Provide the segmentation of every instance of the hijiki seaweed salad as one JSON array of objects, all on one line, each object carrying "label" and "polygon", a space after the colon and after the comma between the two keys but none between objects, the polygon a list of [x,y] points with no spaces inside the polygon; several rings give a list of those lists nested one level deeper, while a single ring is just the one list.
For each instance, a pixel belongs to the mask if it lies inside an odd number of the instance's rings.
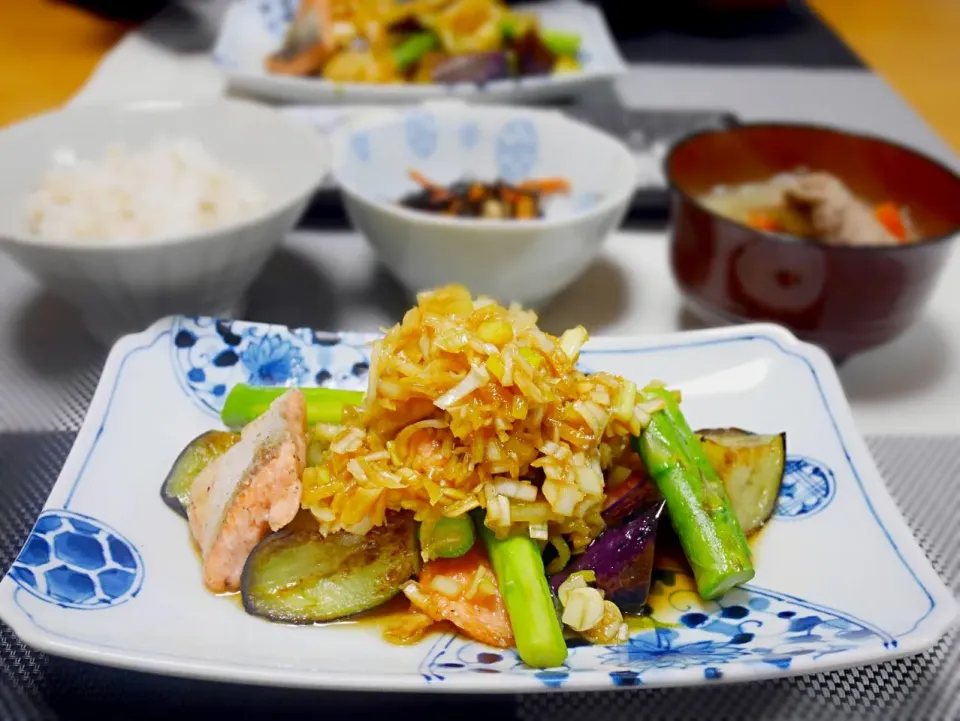
[{"label": "hijiki seaweed salad", "polygon": [[534,312],[472,296],[464,287],[451,286],[420,294],[414,307],[372,347],[367,391],[235,386],[221,410],[226,430],[211,430],[189,443],[162,484],[163,501],[188,519],[190,533],[201,555],[203,581],[212,593],[239,592],[246,612],[279,623],[308,624],[353,617],[400,597],[406,605],[383,629],[388,641],[413,643],[441,622],[486,645],[515,649],[529,667],[550,667],[564,663],[570,635],[600,645],[626,641],[625,615],[644,613],[658,536],[675,535],[702,599],[714,599],[755,576],[749,537],[773,512],[784,468],[785,435],[758,435],[739,429],[692,430],[680,409],[680,394],[655,381],[644,386],[605,372],[584,373],[576,365],[588,333],[580,326],[555,337],[539,329]]}]

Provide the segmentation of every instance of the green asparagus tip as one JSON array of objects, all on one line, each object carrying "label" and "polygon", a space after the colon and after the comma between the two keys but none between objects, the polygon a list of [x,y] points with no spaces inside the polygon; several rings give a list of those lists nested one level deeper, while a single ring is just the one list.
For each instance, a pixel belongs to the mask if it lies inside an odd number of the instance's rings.
[{"label": "green asparagus tip", "polygon": [[542,30],[540,33],[542,43],[554,54],[562,56],[576,56],[579,52],[581,43],[581,39],[579,35],[575,33],[553,30]]},{"label": "green asparagus tip", "polygon": [[[239,429],[264,413],[273,401],[291,389],[287,387],[254,387],[244,384],[238,384],[233,387],[225,400],[221,413],[221,420],[228,428]],[[305,397],[307,426],[318,423],[341,424],[344,408],[361,404],[363,397],[363,392],[324,388],[300,388]]]}]

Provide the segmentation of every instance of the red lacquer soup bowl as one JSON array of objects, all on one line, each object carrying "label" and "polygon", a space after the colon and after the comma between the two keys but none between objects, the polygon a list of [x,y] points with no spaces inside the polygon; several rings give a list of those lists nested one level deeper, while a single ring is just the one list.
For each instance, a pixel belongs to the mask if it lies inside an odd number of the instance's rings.
[{"label": "red lacquer soup bowl", "polygon": [[[883,139],[820,126],[773,124],[746,124],[729,129],[699,133],[679,142],[665,160],[665,171],[671,187],[671,265],[676,280],[693,314],[709,324],[767,321],[786,326],[799,337],[821,346],[836,360],[892,340],[918,319],[960,234],[960,176],[923,154]],[[892,201],[907,208],[921,240],[896,246],[841,246],[757,230],[714,213],[697,200],[714,188],[764,180],[799,168],[830,172],[842,180],[857,196],[871,204]]]}]

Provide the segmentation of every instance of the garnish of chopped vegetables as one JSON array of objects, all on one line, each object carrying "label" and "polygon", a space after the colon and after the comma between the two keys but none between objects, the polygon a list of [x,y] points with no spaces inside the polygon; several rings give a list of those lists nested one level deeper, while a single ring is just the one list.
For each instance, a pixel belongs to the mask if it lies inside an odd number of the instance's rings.
[{"label": "garnish of chopped vegetables", "polygon": [[[331,441],[320,465],[303,471],[302,506],[311,511],[324,535],[344,530],[360,535],[385,522],[387,510],[413,511],[418,521],[436,522],[441,516],[452,519],[484,507],[487,526],[505,537],[514,531],[548,543],[550,537],[563,536],[571,554],[580,553],[603,529],[604,474],[650,419],[650,409],[631,381],[604,372],[584,375],[575,365],[589,334],[579,325],[556,338],[538,329],[536,314],[514,305],[507,309],[488,298],[474,298],[463,286],[450,286],[419,294],[417,305],[405,314],[404,320],[375,342],[371,355],[367,393],[361,406],[346,409],[343,430]],[[433,543],[432,531],[425,534],[428,547]]]},{"label": "garnish of chopped vegetables", "polygon": [[593,571],[582,571],[571,574],[560,586],[557,594],[563,609],[561,619],[564,625],[577,632],[587,640],[595,644],[609,644],[626,642],[628,634],[628,628],[618,607],[611,601],[605,599],[603,591],[588,585],[596,579]]},{"label": "garnish of chopped vegetables", "polygon": [[416,191],[402,198],[400,204],[408,208],[425,212],[463,217],[501,220],[506,219],[521,220],[543,217],[542,201],[546,196],[570,192],[570,182],[562,178],[529,179],[518,184],[511,184],[501,180],[490,182],[463,180],[444,186],[435,183],[416,170],[410,170],[409,177],[421,187]]}]

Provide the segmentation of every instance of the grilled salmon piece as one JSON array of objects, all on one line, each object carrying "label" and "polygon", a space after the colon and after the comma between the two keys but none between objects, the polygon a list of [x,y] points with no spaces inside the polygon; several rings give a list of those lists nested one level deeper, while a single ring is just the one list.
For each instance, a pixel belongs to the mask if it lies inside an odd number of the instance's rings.
[{"label": "grilled salmon piece", "polygon": [[302,476],[306,455],[305,400],[301,391],[294,389],[277,398],[263,414],[244,427],[239,441],[201,471],[192,485],[188,516],[191,533],[202,554],[204,580],[210,591],[221,592],[237,590],[246,559],[257,543],[271,530],[276,531],[288,524],[300,509]]}]

